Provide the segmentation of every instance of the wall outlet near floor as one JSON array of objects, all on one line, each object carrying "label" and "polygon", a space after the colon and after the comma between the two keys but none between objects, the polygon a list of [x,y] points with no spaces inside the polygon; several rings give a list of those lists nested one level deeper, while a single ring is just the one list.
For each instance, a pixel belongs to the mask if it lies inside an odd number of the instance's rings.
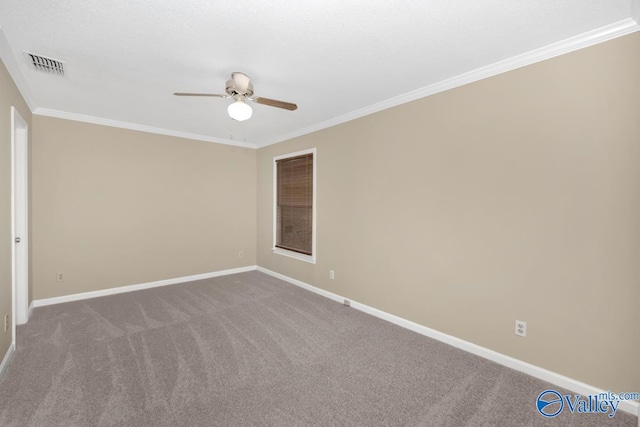
[{"label": "wall outlet near floor", "polygon": [[526,322],[518,320],[516,320],[515,323],[515,334],[519,336],[526,337]]},{"label": "wall outlet near floor", "polygon": [[56,282],[60,282],[64,281],[64,273],[62,272],[57,272],[56,275]]},{"label": "wall outlet near floor", "polygon": [[344,299],[344,300],[343,304],[348,307],[352,306],[351,305],[351,301],[347,299]]},{"label": "wall outlet near floor", "polygon": [[5,314],[4,319],[4,333],[5,331],[6,333],[10,326],[10,321],[9,314]]},{"label": "wall outlet near floor", "polygon": [[238,258],[243,258],[244,254],[244,253],[243,251],[239,251],[238,256]]},{"label": "wall outlet near floor", "polygon": [[334,270],[329,270],[329,278],[332,280],[336,279],[335,278],[335,274]]}]

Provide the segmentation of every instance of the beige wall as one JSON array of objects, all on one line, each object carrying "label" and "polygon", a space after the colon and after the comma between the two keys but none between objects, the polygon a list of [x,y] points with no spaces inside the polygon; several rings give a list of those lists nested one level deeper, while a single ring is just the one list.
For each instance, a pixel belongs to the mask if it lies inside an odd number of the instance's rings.
[{"label": "beige wall", "polygon": [[[258,264],[264,267],[418,323],[601,388],[622,391],[640,390],[640,162],[640,32],[621,38],[259,150],[258,157]],[[272,254],[272,156],[312,147],[317,147],[317,265]],[[528,322],[528,338],[514,336],[514,319]],[[336,280],[328,280],[328,269],[335,270]]]},{"label": "beige wall", "polygon": [[12,126],[11,117],[11,106],[15,106],[29,127],[31,124],[31,114],[29,109],[10,76],[3,62],[0,60],[0,362],[6,353],[11,343],[11,327],[4,333],[4,317],[7,313],[12,319],[12,288],[11,279],[12,263],[11,252],[12,248],[11,235],[11,130]]},{"label": "beige wall", "polygon": [[[256,150],[196,141],[33,115],[32,171],[32,233],[33,299],[39,299],[235,268],[256,264]],[[64,281],[56,282],[56,272],[64,272]],[[239,251],[244,251],[244,257],[239,259]]]}]

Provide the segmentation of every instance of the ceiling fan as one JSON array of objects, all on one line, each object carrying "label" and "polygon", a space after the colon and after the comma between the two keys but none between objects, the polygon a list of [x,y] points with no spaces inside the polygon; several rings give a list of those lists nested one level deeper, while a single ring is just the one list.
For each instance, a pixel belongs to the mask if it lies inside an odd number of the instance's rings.
[{"label": "ceiling fan", "polygon": [[232,72],[231,79],[226,82],[225,94],[191,93],[176,92],[174,95],[179,96],[193,96],[210,97],[231,98],[235,101],[228,106],[228,112],[230,117],[238,121],[243,121],[249,119],[252,114],[252,108],[245,102],[248,100],[256,103],[284,109],[292,111],[297,109],[297,104],[272,99],[254,96],[253,86],[249,78],[246,74],[239,72]]}]

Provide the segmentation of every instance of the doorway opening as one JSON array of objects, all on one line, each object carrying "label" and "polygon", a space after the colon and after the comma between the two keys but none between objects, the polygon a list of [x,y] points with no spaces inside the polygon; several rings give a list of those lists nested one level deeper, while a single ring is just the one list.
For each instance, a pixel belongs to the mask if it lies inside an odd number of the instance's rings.
[{"label": "doorway opening", "polygon": [[13,105],[11,111],[12,187],[11,197],[12,211],[12,315],[12,344],[16,345],[16,325],[23,324],[28,321],[29,313],[28,288],[28,240],[28,124]]}]

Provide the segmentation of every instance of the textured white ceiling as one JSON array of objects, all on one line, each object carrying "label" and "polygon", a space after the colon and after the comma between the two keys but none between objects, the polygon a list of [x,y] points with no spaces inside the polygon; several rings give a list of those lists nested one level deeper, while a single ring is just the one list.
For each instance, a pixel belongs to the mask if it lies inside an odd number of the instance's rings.
[{"label": "textured white ceiling", "polygon": [[[37,113],[130,125],[219,141],[262,145],[356,116],[401,95],[422,90],[443,81],[603,27],[612,28],[621,21],[637,25],[632,19],[637,0],[327,0],[320,2],[288,0],[253,1],[167,0],[146,0],[109,2],[102,0],[1,0],[0,5],[0,26],[9,46],[32,107]],[[253,118],[241,123],[232,121],[225,111],[230,100],[214,98],[182,98],[171,95],[174,91],[223,93],[226,80],[234,70],[251,75],[256,95],[297,103],[300,108],[293,112],[255,104]],[[23,50],[63,60],[68,74],[63,78],[36,72],[29,68]]]}]

